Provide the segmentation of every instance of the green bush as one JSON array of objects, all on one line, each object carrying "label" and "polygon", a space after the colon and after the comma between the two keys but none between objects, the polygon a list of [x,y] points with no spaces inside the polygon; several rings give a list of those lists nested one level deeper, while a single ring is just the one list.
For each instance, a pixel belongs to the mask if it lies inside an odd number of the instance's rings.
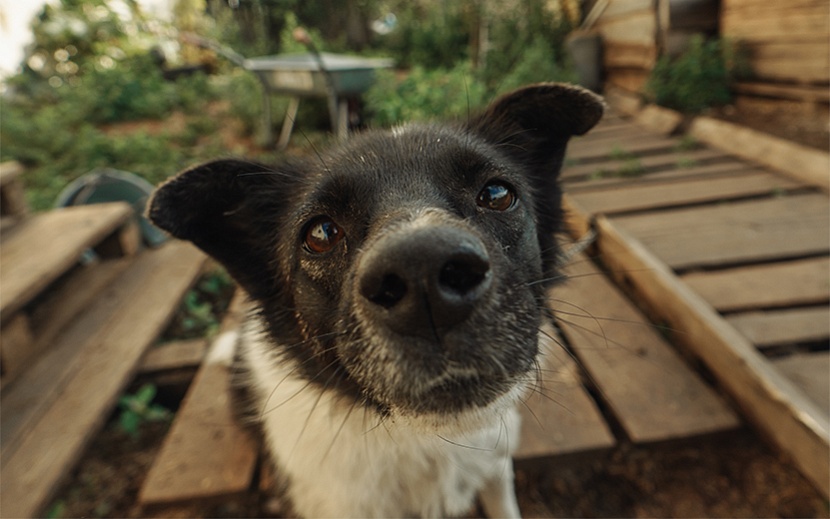
[{"label": "green bush", "polygon": [[434,119],[463,119],[480,108],[486,99],[487,93],[482,83],[474,78],[470,65],[463,62],[452,69],[440,69],[430,70],[420,67],[415,67],[402,79],[397,79],[394,73],[388,71],[380,72],[376,81],[365,96],[366,104],[374,124],[385,126],[411,121],[424,121]]},{"label": "green bush", "polygon": [[536,37],[515,65],[495,87],[497,92],[501,93],[510,91],[521,86],[533,83],[553,81],[573,83],[577,81],[577,76],[570,64],[560,57],[547,40],[541,37]]},{"label": "green bush", "polygon": [[732,100],[731,83],[744,72],[744,65],[736,46],[728,41],[713,39],[706,41],[702,35],[696,35],[690,42],[689,48],[677,58],[661,57],[657,62],[651,73],[645,88],[647,99],[660,105],[687,113],[698,113],[707,108],[729,104]]}]

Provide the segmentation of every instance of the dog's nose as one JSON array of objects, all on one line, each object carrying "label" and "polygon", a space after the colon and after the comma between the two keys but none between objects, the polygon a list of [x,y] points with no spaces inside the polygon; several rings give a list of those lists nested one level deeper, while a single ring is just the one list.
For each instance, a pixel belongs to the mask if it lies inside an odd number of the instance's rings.
[{"label": "dog's nose", "polygon": [[394,232],[382,238],[367,251],[361,260],[358,272],[359,291],[373,317],[390,329],[402,335],[419,336],[431,341],[467,318],[491,285],[492,276],[489,257],[481,240],[465,230],[450,226],[436,227],[429,226],[400,232]]}]

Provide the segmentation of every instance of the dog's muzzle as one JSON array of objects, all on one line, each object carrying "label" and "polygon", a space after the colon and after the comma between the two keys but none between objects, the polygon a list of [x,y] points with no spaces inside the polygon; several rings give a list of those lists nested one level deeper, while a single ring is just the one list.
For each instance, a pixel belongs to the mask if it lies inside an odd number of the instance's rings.
[{"label": "dog's muzzle", "polygon": [[375,322],[402,336],[418,337],[430,341],[440,341],[442,335],[467,319],[481,299],[485,297],[492,284],[492,274],[489,255],[482,241],[468,230],[449,225],[430,225],[410,228],[403,232],[392,232],[380,238],[364,255],[358,268],[358,287],[362,305]]}]

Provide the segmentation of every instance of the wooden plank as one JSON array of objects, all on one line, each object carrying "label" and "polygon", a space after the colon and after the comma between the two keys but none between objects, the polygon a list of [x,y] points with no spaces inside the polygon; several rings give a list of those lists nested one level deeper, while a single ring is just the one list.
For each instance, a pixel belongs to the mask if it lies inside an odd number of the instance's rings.
[{"label": "wooden plank", "polygon": [[821,257],[770,264],[747,266],[710,272],[693,272],[680,277],[684,282],[717,310],[725,312],[826,303],[830,300],[830,257]]},{"label": "wooden plank", "polygon": [[145,374],[177,369],[198,367],[202,363],[208,348],[208,343],[204,338],[176,341],[165,343],[149,350],[142,361],[139,371]]},{"label": "wooden plank", "polygon": [[204,362],[191,385],[161,450],[150,470],[139,494],[139,502],[145,511],[164,510],[191,502],[230,497],[244,492],[250,488],[259,451],[258,443],[237,423],[231,403],[230,380],[234,351],[238,334],[234,320],[238,321],[244,296],[240,292],[229,318],[223,322],[224,332],[214,341]]},{"label": "wooden plank", "polygon": [[678,270],[710,266],[726,266],[741,263],[777,260],[824,253],[830,248],[830,203],[824,194],[800,194],[768,199],[729,203],[714,207],[678,209],[663,211],[658,215],[644,214],[614,217],[615,225],[636,238],[669,266]]},{"label": "wooden plank", "polygon": [[577,161],[581,164],[591,161],[599,161],[623,157],[675,151],[679,144],[679,140],[648,135],[636,126],[631,126],[631,132],[628,136],[620,138],[592,139],[576,139],[568,145],[566,156],[569,161]]},{"label": "wooden plank", "polygon": [[0,163],[0,215],[21,217],[26,215],[29,211],[28,205],[25,194],[24,186],[21,177],[24,169],[20,163],[15,161]]},{"label": "wooden plank", "polygon": [[795,354],[787,357],[773,359],[773,364],[822,409],[830,409],[830,352],[822,352]]},{"label": "wooden plank", "polygon": [[24,314],[17,314],[4,325],[0,334],[0,358],[2,362],[3,386],[5,387],[10,379],[18,374],[28,362],[32,355],[34,341],[29,320]]},{"label": "wooden plank", "polygon": [[727,37],[747,42],[764,41],[800,41],[818,38],[827,38],[830,33],[830,19],[826,7],[822,11],[784,9],[776,11],[757,11],[748,15],[734,10],[727,10],[722,13],[721,20],[721,34]]},{"label": "wooden plank", "polygon": [[525,405],[521,408],[522,416],[521,440],[513,458],[521,464],[574,453],[593,453],[610,449],[616,442],[595,403],[582,384],[580,369],[561,344],[561,340],[551,326],[546,325],[540,335],[540,380],[525,400]]},{"label": "wooden plank", "polygon": [[595,28],[600,32],[606,45],[610,43],[621,43],[645,45],[654,45],[656,38],[656,16],[653,10],[633,12],[624,16],[619,16],[607,19],[603,17]]},{"label": "wooden plank", "polygon": [[645,69],[627,67],[625,68],[608,68],[605,72],[605,77],[606,85],[610,85],[628,92],[639,98],[642,94],[650,71]]},{"label": "wooden plank", "polygon": [[605,67],[627,67],[645,69],[650,70],[654,65],[656,61],[658,53],[656,45],[652,44],[647,45],[637,44],[614,43],[605,45],[603,55],[603,62]]},{"label": "wooden plank", "polygon": [[689,130],[690,134],[701,141],[738,156],[773,168],[801,181],[820,187],[826,192],[830,192],[830,155],[826,152],[780,139],[761,132],[706,116],[701,116],[694,119]]},{"label": "wooden plank", "polygon": [[652,104],[649,104],[640,111],[635,117],[635,121],[638,125],[658,134],[667,136],[672,134],[679,129],[684,120],[683,114],[673,110]]},{"label": "wooden plank", "polygon": [[610,214],[657,209],[712,202],[731,200],[775,193],[798,188],[799,184],[777,175],[765,172],[746,175],[726,176],[715,178],[657,182],[635,184],[628,186],[616,186],[582,193],[576,192],[571,195],[586,210],[592,213]]},{"label": "wooden plank", "polygon": [[658,442],[728,430],[739,426],[739,419],[711,389],[687,367],[679,356],[654,327],[585,256],[580,255],[564,270],[571,280],[553,290],[553,312],[571,347],[630,439],[635,443]]},{"label": "wooden plank", "polygon": [[65,208],[39,214],[20,224],[20,229],[3,241],[0,250],[0,284],[3,288],[3,296],[0,308],[0,320],[5,320],[73,266],[77,262],[84,250],[96,244],[125,223],[132,214],[132,209],[127,203],[113,203]]},{"label": "wooden plank", "polygon": [[726,320],[759,349],[774,346],[811,343],[826,341],[830,338],[830,309],[826,306],[795,308],[777,310],[755,311],[726,316]]},{"label": "wooden plank", "polygon": [[[31,517],[40,513],[61,481],[77,460],[93,435],[100,427],[134,372],[144,351],[161,332],[178,305],[181,298],[195,280],[204,261],[205,256],[191,245],[173,241],[156,250],[145,253],[118,283],[120,289],[125,290],[130,287],[129,297],[110,303],[117,307],[111,319],[95,333],[78,353],[71,367],[74,371],[58,395],[43,395],[52,400],[36,421],[23,432],[16,448],[5,457],[0,492],[5,497],[0,504],[0,514],[4,517]],[[7,417],[4,404],[3,421]]]},{"label": "wooden plank", "polygon": [[808,102],[821,102],[826,103],[830,102],[830,90],[825,86],[809,86],[793,84],[780,84],[749,82],[741,82],[733,85],[733,89],[740,94],[787,99]]},{"label": "wooden plank", "polygon": [[584,164],[566,165],[561,174],[563,180],[583,179],[587,177],[596,178],[603,178],[619,176],[636,177],[654,171],[689,168],[720,161],[729,158],[723,152],[710,149],[699,149],[686,152],[675,152],[620,160],[616,159]]},{"label": "wooden plank", "polygon": [[638,241],[605,217],[598,217],[598,247],[607,266],[641,295],[655,313],[677,330],[676,339],[701,358],[716,377],[720,384],[740,405],[745,415],[784,452],[791,456],[804,475],[827,497],[830,493],[830,421],[826,409],[820,408],[774,368],[754,347],[751,343],[732,327],[707,303],[686,285],[663,263]]},{"label": "wooden plank", "polygon": [[628,115],[634,115],[639,112],[643,103],[641,95],[617,86],[606,81],[604,92],[604,96],[607,103],[614,109]]},{"label": "wooden plank", "polygon": [[827,41],[830,35],[824,35],[820,41],[812,41],[776,43],[763,42],[745,44],[746,51],[749,56],[748,63],[755,77],[777,81],[794,81],[826,84],[830,78],[830,46]]},{"label": "wooden plank", "polygon": [[617,18],[634,13],[653,10],[653,0],[610,0],[607,6],[603,12],[599,24],[609,19]]},{"label": "wooden plank", "polygon": [[727,159],[719,162],[689,167],[659,171],[652,171],[636,177],[616,177],[592,178],[585,180],[573,179],[564,181],[564,185],[567,191],[572,193],[605,190],[615,187],[621,187],[633,185],[645,185],[653,182],[676,181],[711,178],[717,178],[727,174],[733,176],[758,173],[764,170],[752,167],[741,161]]}]

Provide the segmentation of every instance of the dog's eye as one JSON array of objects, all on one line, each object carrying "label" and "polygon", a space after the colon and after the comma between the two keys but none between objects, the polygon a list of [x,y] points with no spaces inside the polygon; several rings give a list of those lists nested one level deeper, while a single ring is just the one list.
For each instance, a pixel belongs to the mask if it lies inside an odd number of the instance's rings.
[{"label": "dog's eye", "polygon": [[481,207],[496,211],[506,211],[514,206],[516,200],[516,196],[512,187],[505,183],[498,181],[487,184],[479,193],[477,199],[477,204]]},{"label": "dog's eye", "polygon": [[311,221],[305,233],[304,243],[305,249],[312,253],[321,254],[332,250],[337,243],[343,238],[344,234],[343,230],[332,220],[328,217],[324,216],[320,216]]}]

